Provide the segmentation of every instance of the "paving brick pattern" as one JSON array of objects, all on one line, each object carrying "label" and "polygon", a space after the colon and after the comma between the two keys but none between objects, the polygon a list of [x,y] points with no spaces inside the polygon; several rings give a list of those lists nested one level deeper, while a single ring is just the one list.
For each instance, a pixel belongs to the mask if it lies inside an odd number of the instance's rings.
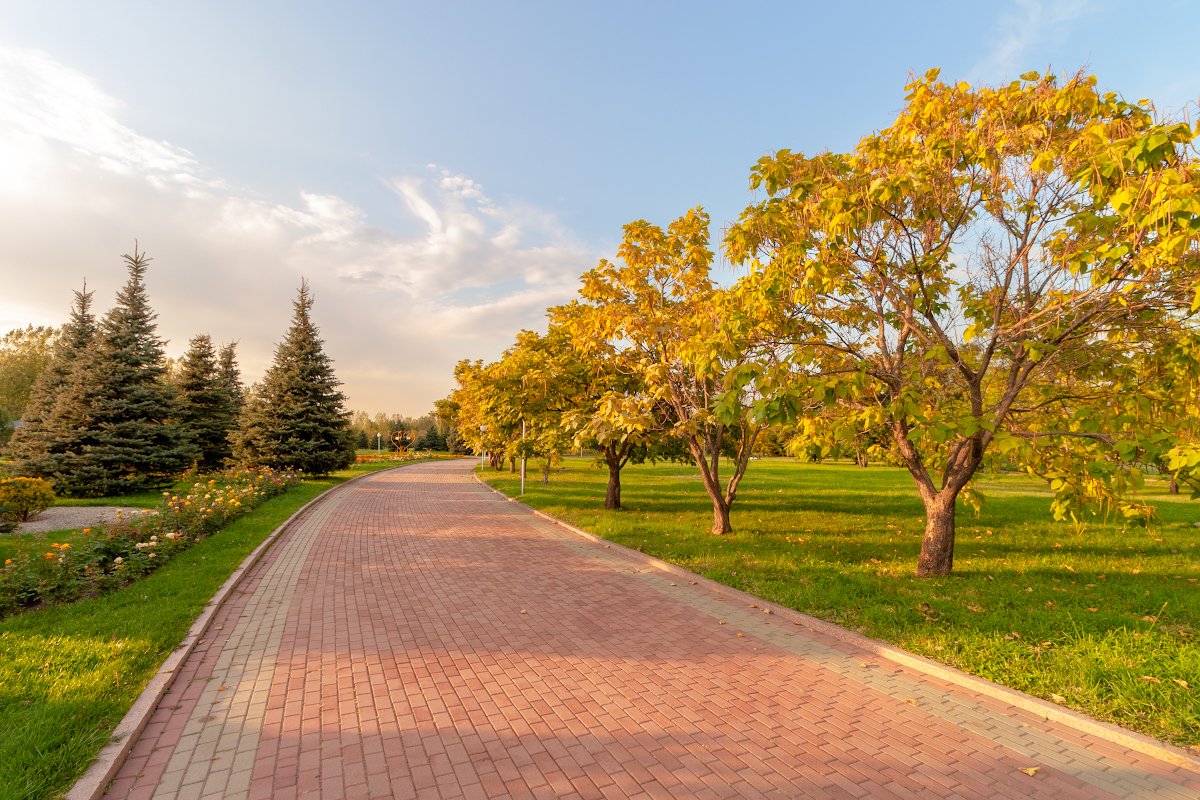
[{"label": "paving brick pattern", "polygon": [[[1035,715],[936,680],[732,599],[545,522],[474,483],[468,461],[410,465],[351,486],[297,524],[220,621],[235,630],[202,651],[173,715],[151,723],[110,790],[112,796],[212,797],[583,798],[747,797],[904,798],[929,797],[1200,798],[1200,776],[1043,720]],[[1040,767],[1032,778],[1018,769]]]}]

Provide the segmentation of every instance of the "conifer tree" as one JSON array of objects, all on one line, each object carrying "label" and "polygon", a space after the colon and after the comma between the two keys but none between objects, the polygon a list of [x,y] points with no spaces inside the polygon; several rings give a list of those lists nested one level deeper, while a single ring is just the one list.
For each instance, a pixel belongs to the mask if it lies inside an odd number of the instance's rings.
[{"label": "conifer tree", "polygon": [[312,323],[310,314],[313,300],[306,281],[302,281],[297,300],[293,302],[294,318],[284,340],[276,349],[273,365],[251,392],[242,414],[238,431],[233,436],[235,458],[242,462],[277,467],[291,466],[311,474],[325,474],[353,463],[355,438],[349,426],[349,413],[343,409],[344,396],[338,389],[340,383],[335,377],[331,359],[324,353],[318,329]]},{"label": "conifer tree", "polygon": [[[227,437],[237,427],[238,403],[236,386],[232,385],[229,376],[218,361],[218,355],[208,334],[199,334],[191,340],[188,351],[179,364],[177,388],[179,405],[177,421],[188,434],[193,445],[198,448],[197,467],[204,471],[213,471],[221,468],[232,455],[232,449]],[[229,366],[236,374],[236,365],[230,352]]]},{"label": "conifer tree", "polygon": [[50,362],[35,381],[21,419],[21,426],[14,431],[8,452],[15,462],[16,474],[32,477],[53,478],[65,445],[61,440],[61,426],[55,416],[55,406],[60,396],[69,386],[77,361],[87,353],[96,334],[97,328],[95,317],[91,312],[93,293],[86,291],[86,281],[83,290],[75,292],[69,320],[62,328]]},{"label": "conifer tree", "polygon": [[241,413],[245,398],[245,389],[241,379],[240,370],[236,358],[236,351],[237,341],[222,345],[218,355],[218,369],[222,387],[228,392],[234,407],[235,417]]},{"label": "conifer tree", "polygon": [[58,492],[80,496],[117,495],[165,486],[190,465],[197,451],[189,442],[186,432],[173,420],[178,410],[173,389],[163,381],[165,373],[164,343],[156,334],[156,315],[150,310],[144,280],[149,259],[135,249],[134,256],[123,256],[129,268],[129,281],[117,297],[117,303],[104,317],[91,347],[76,362],[68,389],[58,397],[54,412],[62,454],[53,474]]}]

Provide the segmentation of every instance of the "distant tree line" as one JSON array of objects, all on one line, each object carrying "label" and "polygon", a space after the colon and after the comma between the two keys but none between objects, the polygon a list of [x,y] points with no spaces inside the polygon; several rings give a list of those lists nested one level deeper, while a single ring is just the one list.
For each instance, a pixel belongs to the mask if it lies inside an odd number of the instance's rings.
[{"label": "distant tree line", "polygon": [[12,474],[52,480],[58,493],[76,496],[108,496],[169,486],[185,469],[212,471],[234,463],[293,468],[321,475],[353,463],[355,440],[332,364],[311,318],[312,297],[306,282],[300,288],[291,325],[263,381],[247,389],[242,385],[234,342],[217,347],[208,333],[195,336],[181,360],[168,361],[144,281],[150,259],[136,251],[123,257],[130,275],[113,308],[98,320],[92,312],[93,292],[77,290],[68,320],[60,329],[30,328],[11,332],[0,341],[0,420],[7,435]]}]

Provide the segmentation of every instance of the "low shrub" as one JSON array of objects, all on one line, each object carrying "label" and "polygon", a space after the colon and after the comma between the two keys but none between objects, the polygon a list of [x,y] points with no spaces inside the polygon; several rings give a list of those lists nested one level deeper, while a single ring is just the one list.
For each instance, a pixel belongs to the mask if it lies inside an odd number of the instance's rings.
[{"label": "low shrub", "polygon": [[119,518],[116,523],[83,529],[84,536],[73,542],[54,542],[38,553],[22,552],[0,565],[0,615],[40,603],[62,603],[115,590],[151,572],[178,553],[244,515],[268,499],[284,492],[301,481],[299,473],[261,468],[236,468],[210,476],[199,476],[186,496],[165,492],[158,508]]},{"label": "low shrub", "polygon": [[0,480],[0,515],[11,521],[23,522],[51,506],[56,498],[51,484],[43,479],[20,477]]}]

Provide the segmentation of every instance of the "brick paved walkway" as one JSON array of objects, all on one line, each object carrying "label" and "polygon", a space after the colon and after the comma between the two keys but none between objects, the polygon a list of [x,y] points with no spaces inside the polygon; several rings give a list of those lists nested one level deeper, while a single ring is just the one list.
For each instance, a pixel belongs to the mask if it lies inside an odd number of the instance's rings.
[{"label": "brick paved walkway", "polygon": [[[138,798],[406,798],[927,797],[1200,798],[1200,776],[1052,723],[988,697],[977,695],[736,602],[534,517],[473,482],[470,461],[424,463],[382,473],[336,492],[299,519],[226,604],[130,754],[106,796]],[[1040,767],[1032,778],[1018,770]]]}]

